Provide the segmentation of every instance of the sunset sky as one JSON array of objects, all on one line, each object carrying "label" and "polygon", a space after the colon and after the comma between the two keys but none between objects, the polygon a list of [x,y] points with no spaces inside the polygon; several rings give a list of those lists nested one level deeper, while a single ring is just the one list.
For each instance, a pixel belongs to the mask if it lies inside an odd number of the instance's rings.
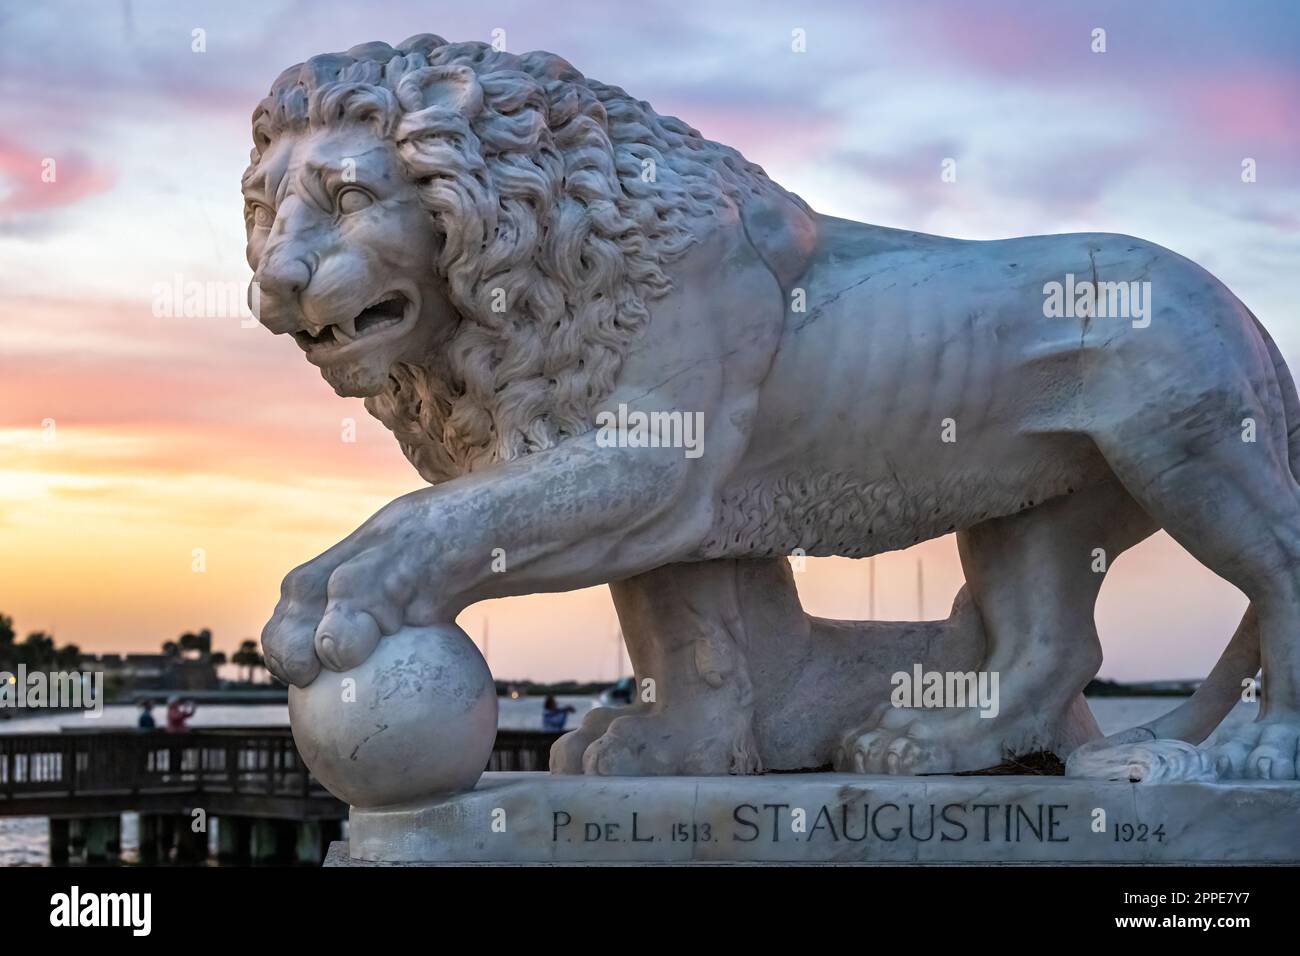
[{"label": "sunset sky", "polygon": [[[208,626],[225,650],[259,634],[286,571],[335,543],[390,499],[421,484],[387,432],[354,401],[337,398],[293,342],[232,315],[201,318],[155,317],[155,288],[181,281],[248,283],[239,177],[249,159],[249,114],[281,69],[315,54],[422,32],[489,41],[502,28],[508,50],[547,49],[741,151],[821,212],[975,240],[1090,229],[1135,234],[1178,250],[1218,274],[1270,329],[1294,369],[1300,362],[1300,5],[1288,0],[1025,2],[631,2],[405,3],[108,1],[8,4],[0,14],[0,606],[22,633],[42,628],[87,650],[153,650],[182,631]],[[1233,630],[1245,600],[1161,535],[1121,558],[1102,595],[1103,675],[1125,679],[1204,675]],[[460,621],[477,640],[491,615],[491,665],[498,678],[612,678],[616,667],[613,611],[605,588],[476,605]],[[926,617],[942,617],[962,578],[951,538],[877,559],[877,616],[916,617],[916,560],[924,559]],[[824,558],[798,576],[808,610],[836,618],[866,615],[866,563]],[[957,159],[957,183],[941,182],[940,163]],[[806,30],[807,53],[791,52],[793,29]],[[1242,159],[1256,160],[1257,182],[1242,183]],[[1106,53],[1089,50],[1096,27],[1106,29]],[[193,30],[205,30],[206,52],[192,51]],[[356,419],[356,442],[343,441],[346,418]]]}]

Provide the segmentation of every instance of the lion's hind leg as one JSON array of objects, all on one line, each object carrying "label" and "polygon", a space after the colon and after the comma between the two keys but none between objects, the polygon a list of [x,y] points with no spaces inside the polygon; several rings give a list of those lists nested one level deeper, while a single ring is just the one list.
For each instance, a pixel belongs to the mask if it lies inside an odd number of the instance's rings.
[{"label": "lion's hind leg", "polygon": [[970,593],[984,624],[987,646],[978,674],[998,690],[994,713],[950,700],[935,708],[884,707],[876,719],[846,735],[839,757],[839,769],[867,773],[920,774],[986,770],[1025,755],[1047,751],[1061,757],[1100,733],[1080,692],[1100,666],[1101,651],[1094,620],[1094,606],[1105,572],[1094,567],[1094,549],[1102,548],[1110,560],[1154,531],[1156,526],[1116,481],[1109,480],[1009,517],[987,521],[959,535],[959,547]]},{"label": "lion's hind leg", "polygon": [[1243,678],[1257,674],[1259,667],[1258,620],[1254,607],[1248,607],[1232,639],[1210,674],[1191,697],[1172,710],[1138,727],[1130,728],[1087,744],[1073,753],[1067,765],[1067,776],[1124,780],[1147,783],[1217,779],[1216,760],[1209,757],[1210,751],[1195,746],[1207,738],[1223,718],[1241,698]]},{"label": "lion's hind leg", "polygon": [[[1225,361],[1220,377],[1239,376],[1229,381],[1198,380],[1196,393],[1162,414],[1164,421],[1128,420],[1093,434],[1098,446],[1117,475],[1149,513],[1198,560],[1249,596],[1257,625],[1263,680],[1259,718],[1245,727],[1223,728],[1201,752],[1179,744],[1129,742],[1139,757],[1150,759],[1152,775],[1171,780],[1217,777],[1296,780],[1300,729],[1300,488],[1292,474],[1285,413],[1274,401],[1277,381],[1270,367],[1246,368]],[[1179,394],[1158,381],[1128,382],[1134,393],[1165,396],[1164,407]]]}]

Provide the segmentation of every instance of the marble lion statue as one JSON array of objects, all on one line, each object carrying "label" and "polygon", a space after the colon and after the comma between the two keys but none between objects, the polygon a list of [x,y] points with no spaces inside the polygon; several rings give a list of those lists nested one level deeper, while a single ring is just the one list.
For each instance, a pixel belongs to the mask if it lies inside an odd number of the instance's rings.
[{"label": "marble lion statue", "polygon": [[[361,397],[430,486],[392,501],[337,546],[290,572],[262,639],[268,666],[282,681],[305,687],[324,669],[351,670],[397,629],[444,623],[483,599],[610,584],[641,692],[631,708],[594,710],[551,751],[553,773],[702,774],[821,768],[900,775],[982,770],[1028,754],[1054,753],[1074,773],[1128,774],[1130,779],[1296,778],[1300,696],[1300,403],[1278,349],[1252,313],[1206,270],[1164,248],[1120,234],[1069,234],[970,242],[821,216],[733,150],[543,51],[519,55],[424,35],[315,57],[282,73],[252,116],[254,151],[242,182],[257,315],[270,331],[291,335],[339,396]],[[1209,678],[1183,706],[1145,726],[1103,739],[1080,693],[1102,663],[1093,610],[1106,566],[1159,528],[1250,598],[1249,609]],[[796,596],[790,555],[865,557],[955,532],[966,580],[948,620],[910,623],[827,621],[804,614]],[[969,707],[892,707],[889,675],[914,667],[1000,675],[1000,705],[992,718]],[[1205,739],[1262,670],[1258,719]],[[1045,305],[1052,283],[1091,292],[1092,301],[1054,316]],[[1125,290],[1149,290],[1145,315],[1131,319],[1100,307]]]}]

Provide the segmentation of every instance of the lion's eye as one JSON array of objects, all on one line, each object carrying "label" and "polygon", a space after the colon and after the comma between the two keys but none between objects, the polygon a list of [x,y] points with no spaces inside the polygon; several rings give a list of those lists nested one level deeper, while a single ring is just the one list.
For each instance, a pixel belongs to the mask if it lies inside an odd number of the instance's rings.
[{"label": "lion's eye", "polygon": [[343,214],[353,213],[370,206],[372,202],[371,196],[363,190],[358,188],[352,188],[341,191],[337,201],[339,211]]},{"label": "lion's eye", "polygon": [[274,219],[274,213],[270,208],[261,203],[250,203],[250,217],[255,227],[260,228],[269,228]]}]

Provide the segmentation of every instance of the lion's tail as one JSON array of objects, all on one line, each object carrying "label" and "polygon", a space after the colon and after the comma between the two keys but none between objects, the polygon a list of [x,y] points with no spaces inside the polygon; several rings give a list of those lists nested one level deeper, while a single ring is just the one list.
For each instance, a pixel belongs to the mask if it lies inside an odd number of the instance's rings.
[{"label": "lion's tail", "polygon": [[[1255,677],[1261,667],[1257,616],[1253,605],[1248,607],[1233,636],[1209,675],[1192,696],[1175,709],[1145,724],[1107,739],[1107,743],[1138,742],[1145,739],[1179,739],[1198,745],[1213,731],[1241,697],[1244,681]],[[1300,396],[1286,363],[1274,341],[1252,313],[1251,317],[1272,361],[1286,425],[1290,466],[1293,476],[1300,476]]]}]

